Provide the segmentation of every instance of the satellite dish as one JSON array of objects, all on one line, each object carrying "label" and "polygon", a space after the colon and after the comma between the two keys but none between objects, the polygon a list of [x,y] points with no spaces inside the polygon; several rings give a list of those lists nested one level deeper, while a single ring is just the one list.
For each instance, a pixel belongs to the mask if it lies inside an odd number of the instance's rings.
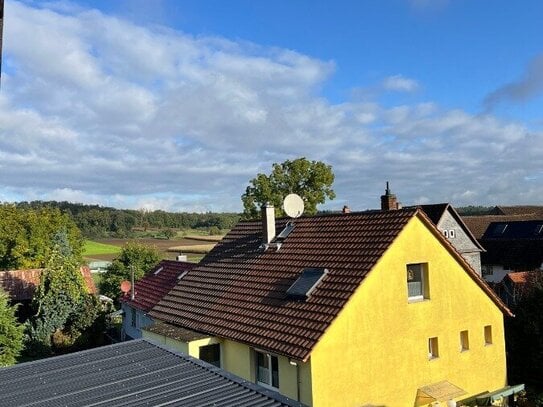
[{"label": "satellite dish", "polygon": [[126,280],[125,280],[121,282],[120,287],[122,292],[126,294],[127,293],[129,292],[131,288],[131,284],[130,281]]},{"label": "satellite dish", "polygon": [[283,205],[283,209],[287,216],[293,218],[297,218],[303,214],[304,208],[304,204],[303,199],[298,195],[293,193],[288,195],[284,198]]}]

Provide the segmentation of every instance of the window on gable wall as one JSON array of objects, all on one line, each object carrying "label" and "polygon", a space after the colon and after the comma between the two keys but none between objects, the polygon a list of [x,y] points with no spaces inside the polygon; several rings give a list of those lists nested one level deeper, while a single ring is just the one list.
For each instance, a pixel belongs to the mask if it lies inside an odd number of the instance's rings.
[{"label": "window on gable wall", "polygon": [[419,263],[415,264],[407,264],[407,275],[408,297],[408,301],[414,301],[421,300],[429,298],[428,275],[428,268],[426,263]]},{"label": "window on gable wall", "polygon": [[461,351],[465,351],[469,350],[469,334],[467,330],[465,330],[460,332],[460,349]]},{"label": "window on gable wall", "polygon": [[455,231],[454,229],[450,229],[449,232],[449,238],[455,238]]},{"label": "window on gable wall", "polygon": [[438,341],[438,337],[433,337],[428,339],[428,358],[430,359],[434,359],[439,357]]},{"label": "window on gable wall", "polygon": [[278,357],[264,352],[255,351],[256,357],[256,368],[257,384],[275,388],[279,388]]}]

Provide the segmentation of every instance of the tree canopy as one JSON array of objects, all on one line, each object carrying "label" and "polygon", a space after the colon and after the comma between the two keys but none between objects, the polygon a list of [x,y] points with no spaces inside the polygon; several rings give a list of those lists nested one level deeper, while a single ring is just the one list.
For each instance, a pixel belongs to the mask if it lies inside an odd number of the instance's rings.
[{"label": "tree canopy", "polygon": [[18,323],[15,314],[15,306],[10,306],[8,295],[0,289],[0,367],[14,364],[19,354],[23,347],[23,326]]},{"label": "tree canopy", "polygon": [[160,260],[160,254],[156,248],[136,243],[127,243],[122,249],[119,255],[114,259],[101,280],[100,287],[100,292],[105,295],[117,301],[120,294],[120,283],[124,280],[131,280],[131,268],[133,268],[135,281],[141,278],[155,266]]},{"label": "tree canopy", "polygon": [[0,270],[31,268],[40,268],[45,267],[53,246],[52,242],[56,233],[61,230],[65,231],[68,240],[73,254],[77,260],[81,260],[83,241],[80,231],[68,215],[61,213],[60,209],[47,207],[37,208],[21,208],[11,204],[0,204]]},{"label": "tree canopy", "polygon": [[221,229],[230,229],[239,221],[239,214],[233,213],[204,213],[168,212],[160,210],[153,211],[121,209],[100,206],[66,202],[44,201],[33,201],[16,203],[17,208],[27,210],[37,210],[43,208],[56,208],[70,217],[80,229],[82,234],[88,238],[119,237],[131,237],[134,230],[161,229],[169,228],[176,229],[203,229],[207,230],[213,227]]},{"label": "tree canopy", "polygon": [[311,215],[317,213],[317,205],[324,203],[326,199],[335,199],[335,193],[332,188],[334,176],[331,166],[319,161],[309,161],[304,157],[291,160],[287,160],[279,164],[274,162],[270,176],[260,173],[250,181],[250,184],[241,198],[244,208],[243,219],[253,219],[259,217],[261,206],[268,202],[274,206],[278,216],[283,216],[282,203],[285,196],[291,193],[295,193],[301,196],[305,206],[304,213]]}]

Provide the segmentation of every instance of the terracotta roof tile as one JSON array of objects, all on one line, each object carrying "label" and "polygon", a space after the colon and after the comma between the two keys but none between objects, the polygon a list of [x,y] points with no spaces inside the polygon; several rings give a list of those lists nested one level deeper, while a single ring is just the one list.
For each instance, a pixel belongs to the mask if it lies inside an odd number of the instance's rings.
[{"label": "terracotta roof tile", "polygon": [[120,301],[126,303],[132,307],[147,312],[158,303],[160,299],[166,295],[176,284],[179,276],[190,270],[197,264],[193,263],[167,260],[162,260],[157,266],[142,278],[135,282],[134,288],[135,294],[134,300],[131,300],[129,292],[121,298]]}]

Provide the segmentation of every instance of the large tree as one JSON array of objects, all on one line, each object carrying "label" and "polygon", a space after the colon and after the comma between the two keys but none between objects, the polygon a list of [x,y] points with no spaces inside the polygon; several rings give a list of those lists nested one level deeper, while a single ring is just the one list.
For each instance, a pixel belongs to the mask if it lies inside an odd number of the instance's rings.
[{"label": "large tree", "polygon": [[317,205],[324,203],[326,199],[335,199],[335,193],[332,188],[334,176],[331,166],[319,161],[309,161],[304,157],[291,160],[287,160],[279,164],[274,162],[270,176],[260,173],[252,180],[241,198],[244,208],[243,218],[248,219],[253,219],[258,217],[260,213],[260,207],[266,203],[273,204],[276,209],[276,214],[280,216],[284,215],[281,205],[285,196],[291,193],[296,193],[302,197],[305,207],[304,213],[311,215],[317,213]]},{"label": "large tree", "polygon": [[77,260],[81,260],[83,240],[78,228],[68,215],[61,213],[59,209],[47,207],[36,208],[20,207],[10,204],[0,204],[0,270],[30,268],[44,268],[52,251],[54,237],[60,229],[65,233],[73,254]]},{"label": "large tree", "polygon": [[154,267],[160,260],[160,255],[156,248],[136,243],[127,243],[122,249],[118,257],[114,259],[101,280],[100,287],[100,292],[105,295],[117,301],[120,294],[120,285],[122,281],[131,279],[131,270],[134,270],[134,279],[137,280],[142,277]]},{"label": "large tree", "polygon": [[81,273],[79,263],[70,246],[66,232],[62,231],[54,235],[52,249],[47,264],[40,277],[40,283],[35,292],[32,305],[35,315],[27,321],[27,354],[32,355],[46,355],[72,346],[79,338],[85,329],[89,328],[98,317],[101,311],[99,302],[93,294],[89,294],[83,277]]},{"label": "large tree", "polygon": [[8,295],[0,289],[0,367],[14,364],[16,359],[23,347],[23,326],[18,323],[15,314],[15,306],[10,306]]}]

